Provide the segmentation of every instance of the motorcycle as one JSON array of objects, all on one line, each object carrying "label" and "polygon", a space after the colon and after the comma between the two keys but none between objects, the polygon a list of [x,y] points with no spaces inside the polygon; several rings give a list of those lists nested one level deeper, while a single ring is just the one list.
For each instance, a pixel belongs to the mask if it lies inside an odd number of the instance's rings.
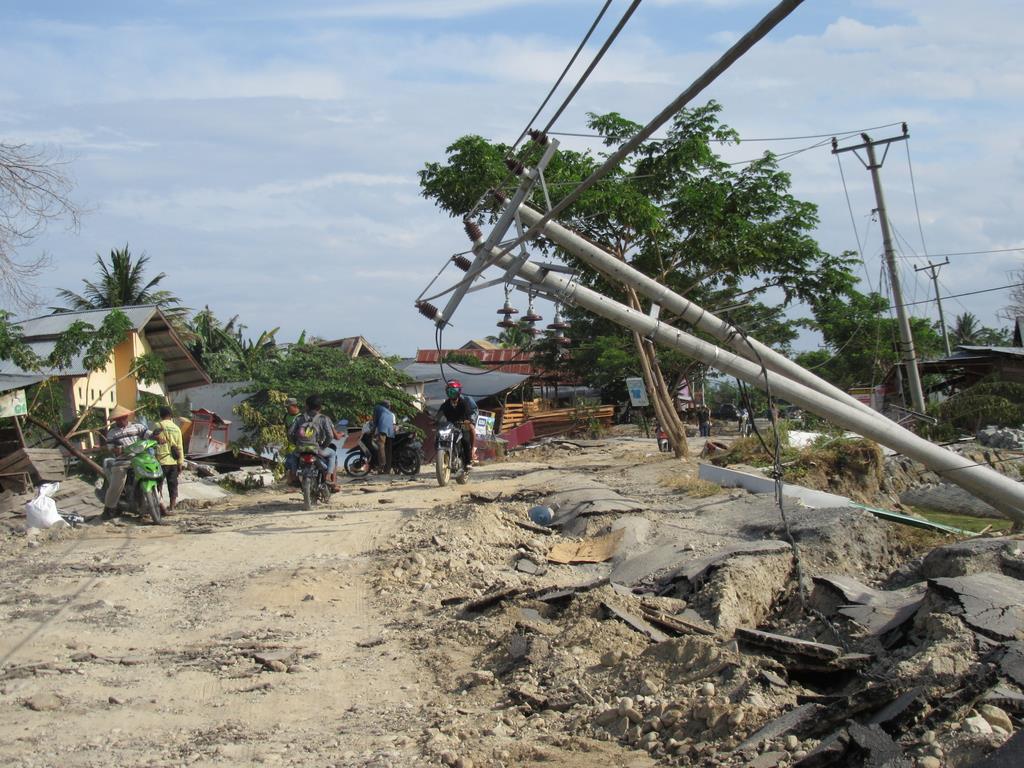
[{"label": "motorcycle", "polygon": [[447,422],[438,426],[436,440],[436,451],[435,466],[437,479],[439,486],[444,487],[453,477],[458,484],[465,484],[468,480],[469,471],[466,465],[466,452],[468,448],[464,440],[462,427]]},{"label": "motorcycle", "polygon": [[323,457],[321,457],[317,446],[312,444],[300,444],[298,448],[298,465],[296,473],[302,490],[304,509],[311,510],[316,502],[327,503],[331,496],[331,491],[327,481],[327,465]]},{"label": "motorcycle", "polygon": [[[159,497],[157,491],[158,484],[163,478],[163,471],[153,452],[158,443],[154,440],[140,440],[125,448],[124,452],[130,456],[129,469],[125,485],[118,502],[118,510],[130,512],[140,517],[148,516],[155,525],[163,524]],[[96,489],[96,494],[100,501],[104,501],[109,483],[109,467],[117,460],[109,458],[104,461],[104,468],[108,471],[101,488]]]},{"label": "motorcycle", "polygon": [[[412,476],[419,474],[421,466],[421,452],[422,444],[410,431],[402,431],[395,434],[392,452],[392,472]],[[375,452],[371,450],[369,442],[372,438],[367,432],[363,434],[357,445],[350,450],[344,461],[344,468],[347,474],[354,477],[365,477],[372,469],[376,469]]]}]

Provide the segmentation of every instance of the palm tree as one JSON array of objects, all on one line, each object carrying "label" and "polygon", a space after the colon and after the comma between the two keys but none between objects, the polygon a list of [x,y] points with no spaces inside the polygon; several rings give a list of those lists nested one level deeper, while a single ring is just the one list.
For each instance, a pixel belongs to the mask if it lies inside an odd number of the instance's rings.
[{"label": "palm tree", "polygon": [[532,336],[526,332],[525,328],[520,324],[518,324],[502,330],[498,336],[487,336],[486,340],[499,346],[504,349],[522,349],[530,345],[533,340]]},{"label": "palm tree", "polygon": [[111,250],[108,263],[97,253],[96,261],[99,277],[95,282],[83,278],[85,288],[82,295],[66,289],[58,290],[59,297],[67,306],[51,308],[56,312],[97,309],[136,305],[155,304],[172,318],[180,318],[187,310],[181,306],[181,300],[171,292],[156,288],[167,276],[163,271],[147,281],[144,271],[150,258],[144,253],[134,260],[127,245],[122,249]]},{"label": "palm tree", "polygon": [[972,313],[966,312],[956,317],[954,325],[950,332],[951,341],[957,346],[962,345],[972,345],[977,343],[979,339],[979,335],[983,330],[978,318]]}]

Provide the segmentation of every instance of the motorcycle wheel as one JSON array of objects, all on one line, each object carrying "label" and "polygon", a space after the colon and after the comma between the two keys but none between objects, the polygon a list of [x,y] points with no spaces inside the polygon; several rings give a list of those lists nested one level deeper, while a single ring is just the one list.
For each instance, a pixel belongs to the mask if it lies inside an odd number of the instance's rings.
[{"label": "motorcycle wheel", "polygon": [[355,451],[350,453],[345,459],[344,468],[347,474],[354,477],[363,477],[370,473],[370,463],[365,454],[361,451]]},{"label": "motorcycle wheel", "polygon": [[406,451],[396,457],[396,468],[402,474],[412,476],[419,474],[421,467],[421,461],[417,451]]},{"label": "motorcycle wheel", "polygon": [[444,487],[449,482],[451,475],[450,457],[447,451],[441,449],[436,455],[435,465],[437,480],[440,487]]},{"label": "motorcycle wheel", "polygon": [[303,476],[301,480],[301,485],[303,497],[304,510],[312,510],[314,501],[313,494],[313,485],[314,481],[312,477],[308,476]]},{"label": "motorcycle wheel", "polygon": [[143,513],[149,516],[154,525],[162,525],[162,520],[158,497],[155,489],[149,489],[151,490],[142,492],[141,507]]}]

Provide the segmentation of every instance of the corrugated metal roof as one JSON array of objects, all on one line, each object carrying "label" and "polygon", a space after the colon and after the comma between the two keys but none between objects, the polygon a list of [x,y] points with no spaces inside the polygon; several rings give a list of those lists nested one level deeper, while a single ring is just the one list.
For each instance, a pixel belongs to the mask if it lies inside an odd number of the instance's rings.
[{"label": "corrugated metal roof", "polygon": [[[963,350],[971,352],[983,352],[1020,357],[1024,357],[1024,347],[982,346],[964,345],[960,345],[957,350]],[[953,357],[959,356],[954,354]]]},{"label": "corrugated metal roof", "polygon": [[[136,332],[143,333],[153,352],[165,362],[165,383],[169,391],[210,383],[209,377],[188,351],[165,316],[155,305],[117,307],[128,318]],[[31,349],[41,358],[47,357],[53,350],[56,337],[68,329],[75,321],[85,321],[97,327],[112,309],[104,309],[61,313],[26,320],[15,324],[23,330],[23,338]],[[88,372],[83,363],[83,355],[74,357],[67,368],[39,371],[44,374],[56,376],[81,376]],[[29,374],[9,360],[0,361],[0,374]]]},{"label": "corrugated metal roof", "polygon": [[25,388],[45,379],[45,375],[33,374],[20,374],[22,373],[6,374],[0,373],[0,393],[3,393],[18,389]]},{"label": "corrugated metal roof", "polygon": [[397,368],[418,382],[424,382],[424,394],[428,403],[445,399],[445,380],[458,379],[462,384],[464,393],[476,399],[495,396],[518,386],[527,380],[530,376],[448,364],[440,366],[435,363],[431,364],[413,362],[399,364]]},{"label": "corrugated metal roof", "polygon": [[435,349],[422,349],[417,351],[416,362],[436,365],[438,361],[451,354],[460,354],[474,357],[481,361],[486,368],[507,373],[523,374],[527,376],[536,374],[532,363],[533,353],[528,351],[502,348],[487,349],[463,348],[461,349],[444,349],[439,351]]},{"label": "corrugated metal roof", "polygon": [[[102,323],[110,309],[98,309],[94,310],[62,312],[19,321],[15,324],[20,326],[26,339],[33,338],[55,336],[67,330],[73,322],[81,321],[89,323],[95,327]],[[141,305],[116,308],[126,315],[136,331],[141,331],[157,311],[156,305]]]}]

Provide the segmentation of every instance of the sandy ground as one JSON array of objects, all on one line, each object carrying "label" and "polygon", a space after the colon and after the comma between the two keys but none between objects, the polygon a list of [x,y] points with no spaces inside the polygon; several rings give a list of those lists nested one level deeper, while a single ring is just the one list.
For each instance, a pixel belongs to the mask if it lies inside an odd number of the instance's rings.
[{"label": "sandy ground", "polygon": [[[644,571],[654,553],[679,550],[698,558],[729,546],[780,537],[780,514],[771,497],[699,486],[695,460],[680,462],[655,451],[653,440],[622,438],[576,447],[549,447],[522,459],[479,467],[467,486],[437,487],[433,475],[348,482],[328,505],[304,512],[297,492],[277,488],[236,495],[203,510],[183,510],[165,526],[138,525],[129,519],[29,537],[21,533],[0,535],[0,766],[455,766],[560,766],[747,765],[747,757],[731,751],[754,724],[712,732],[707,707],[762,721],[795,705],[801,687],[765,688],[762,669],[782,670],[776,662],[737,653],[728,635],[651,643],[599,607],[610,600],[639,611],[639,597],[624,597],[607,584],[557,610],[526,597],[475,613],[464,611],[465,601],[508,588],[529,591]],[[822,511],[789,510],[807,574],[838,571],[877,585],[897,571],[922,543],[864,513],[825,517]],[[546,563],[545,552],[564,537],[529,529],[525,512],[540,496],[590,483],[627,497],[641,511],[580,518],[571,535],[590,536],[623,529],[614,563],[569,566]],[[738,558],[691,599],[720,628],[762,622],[777,596],[792,590],[791,557],[770,554]],[[646,723],[615,736],[601,724],[604,713],[633,701]],[[818,741],[765,744],[764,766],[790,765]],[[674,739],[646,742],[658,713],[664,717],[690,707]],[[930,635],[906,650],[908,680],[933,664]],[[920,758],[944,754],[921,727],[903,745]],[[965,656],[963,627],[941,636],[951,658]],[[686,607],[682,599],[650,598],[665,611]],[[973,756],[1001,741],[978,735]],[[732,698],[700,698],[708,685]],[[535,573],[520,569],[523,557],[541,565]],[[953,729],[943,744],[958,746]]]},{"label": "sandy ground", "polygon": [[446,693],[435,688],[434,677],[396,636],[392,610],[383,610],[367,586],[375,551],[387,544],[410,516],[483,488],[510,492],[543,465],[506,463],[479,470],[471,485],[437,488],[431,473],[416,479],[351,483],[327,505],[306,513],[295,491],[265,491],[236,497],[205,511],[183,511],[165,527],[135,525],[133,521],[89,525],[62,535],[45,536],[35,547],[22,538],[4,543],[0,609],[4,628],[0,648],[0,764],[21,766],[168,765],[421,765],[417,740],[429,724],[425,708],[444,711]]}]

